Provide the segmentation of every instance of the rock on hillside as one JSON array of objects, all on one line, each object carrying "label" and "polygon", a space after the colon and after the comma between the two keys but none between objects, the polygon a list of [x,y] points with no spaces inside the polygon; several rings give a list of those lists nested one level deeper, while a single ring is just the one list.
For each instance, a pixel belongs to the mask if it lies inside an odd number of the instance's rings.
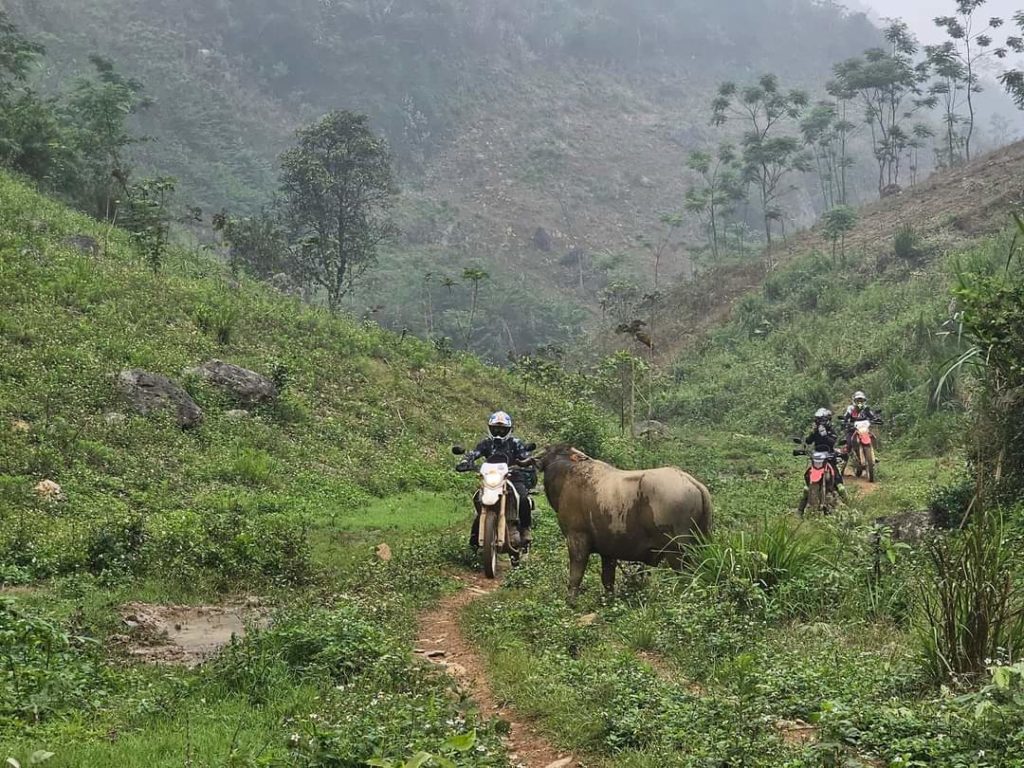
[{"label": "rock on hillside", "polygon": [[216,359],[213,359],[188,372],[200,377],[231,394],[239,403],[249,406],[263,404],[273,401],[278,397],[278,388],[271,380],[254,371]]},{"label": "rock on hillside", "polygon": [[119,390],[139,413],[146,415],[164,408],[175,408],[177,424],[184,429],[196,427],[203,421],[203,412],[185,390],[166,376],[136,369],[123,371],[118,375],[117,384]]}]

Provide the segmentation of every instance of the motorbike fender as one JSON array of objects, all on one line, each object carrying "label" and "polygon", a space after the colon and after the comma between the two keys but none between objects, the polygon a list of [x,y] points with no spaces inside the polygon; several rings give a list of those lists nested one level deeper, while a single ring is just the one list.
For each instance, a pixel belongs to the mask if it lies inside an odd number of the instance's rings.
[{"label": "motorbike fender", "polygon": [[498,489],[484,488],[481,494],[481,501],[484,506],[492,506],[498,503],[501,497],[501,490]]},{"label": "motorbike fender", "polygon": [[825,472],[825,468],[817,469],[812,467],[810,470],[810,484],[817,484],[821,482],[824,476]]},{"label": "motorbike fender", "polygon": [[873,437],[869,434],[863,435],[858,435],[859,442],[863,445],[871,445],[873,441]]}]

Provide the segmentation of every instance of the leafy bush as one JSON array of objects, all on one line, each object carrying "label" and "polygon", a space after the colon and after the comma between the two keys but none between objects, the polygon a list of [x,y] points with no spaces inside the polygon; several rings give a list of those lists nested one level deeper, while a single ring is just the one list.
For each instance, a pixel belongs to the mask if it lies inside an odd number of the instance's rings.
[{"label": "leafy bush", "polygon": [[0,723],[37,723],[69,710],[88,710],[103,702],[110,693],[114,678],[99,660],[98,646],[90,639],[70,634],[49,621],[23,612],[14,600],[0,596],[0,656],[4,661],[0,670]]},{"label": "leafy bush", "polygon": [[893,239],[893,252],[896,258],[904,262],[913,263],[917,261],[924,255],[919,236],[913,228],[909,226],[905,226],[898,230]]}]

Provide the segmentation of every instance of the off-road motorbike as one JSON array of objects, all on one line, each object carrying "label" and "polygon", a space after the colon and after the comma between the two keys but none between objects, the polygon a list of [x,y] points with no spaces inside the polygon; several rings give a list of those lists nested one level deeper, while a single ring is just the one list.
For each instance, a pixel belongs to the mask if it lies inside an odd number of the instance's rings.
[{"label": "off-road motorbike", "polygon": [[856,477],[860,478],[866,474],[869,482],[874,483],[876,479],[877,456],[876,451],[876,438],[871,429],[873,425],[881,423],[878,419],[872,421],[867,419],[854,421],[852,439],[843,445],[840,450],[840,471],[845,472],[847,465],[852,464]]},{"label": "off-road motorbike", "polygon": [[[514,462],[507,456],[495,453],[477,469],[474,465],[461,462],[455,469],[461,472],[479,471],[480,485],[474,497],[474,502],[479,501],[479,516],[475,521],[474,528],[482,566],[487,578],[495,578],[498,570],[498,554],[509,554],[513,568],[518,565],[524,553],[517,525],[520,498],[511,478],[512,468],[532,466],[533,458]],[[453,455],[464,455],[465,449],[455,445],[452,449]],[[525,447],[530,451],[536,450],[536,444],[529,444]]]},{"label": "off-road motorbike", "polygon": [[819,511],[826,515],[832,513],[838,505],[838,495],[834,463],[837,457],[836,453],[819,451],[793,450],[794,456],[809,456],[809,466],[805,473],[805,491],[800,503],[801,516],[806,510]]}]

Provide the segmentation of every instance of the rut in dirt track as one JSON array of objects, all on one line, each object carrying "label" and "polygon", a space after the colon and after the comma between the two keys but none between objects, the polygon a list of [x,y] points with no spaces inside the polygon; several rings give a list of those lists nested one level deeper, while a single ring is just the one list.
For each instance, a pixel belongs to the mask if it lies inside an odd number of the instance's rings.
[{"label": "rut in dirt track", "polygon": [[483,657],[474,644],[467,640],[460,627],[460,618],[463,611],[470,603],[493,592],[498,586],[498,582],[486,579],[482,576],[465,574],[459,577],[463,585],[459,592],[444,599],[431,610],[421,615],[418,624],[416,653],[445,669],[477,705],[483,717],[501,719],[509,724],[509,733],[504,739],[512,764],[524,768],[566,768],[579,765],[573,756],[557,749],[541,736],[529,720],[519,717],[514,710],[498,700],[490,686]]}]

